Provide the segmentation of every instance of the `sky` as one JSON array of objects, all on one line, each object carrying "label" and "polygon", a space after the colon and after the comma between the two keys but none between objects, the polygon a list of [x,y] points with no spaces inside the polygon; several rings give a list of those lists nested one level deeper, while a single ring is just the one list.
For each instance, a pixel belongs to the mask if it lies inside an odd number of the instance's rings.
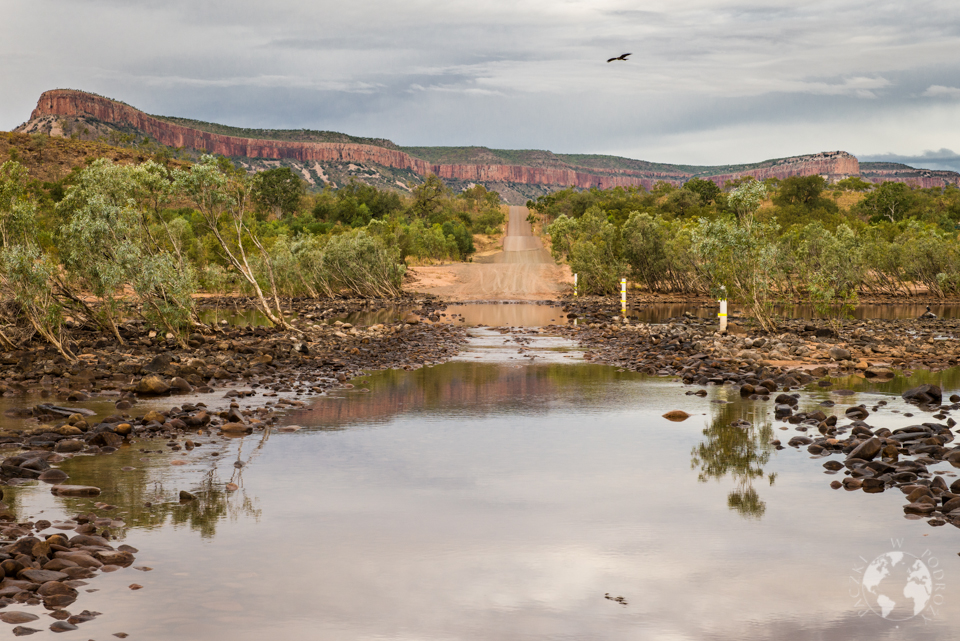
[{"label": "sky", "polygon": [[[472,146],[620,155],[644,160],[686,164],[728,164],[834,150],[848,151],[863,160],[896,161],[934,169],[960,169],[960,95],[960,3],[953,0],[804,0],[592,0],[377,1],[260,0],[4,0],[4,36],[0,41],[0,129],[9,130],[26,121],[41,92],[53,88],[81,89],[121,100],[149,113],[192,118],[245,127],[321,129],[388,139],[405,146]],[[607,58],[630,52],[629,60],[606,63]]]}]

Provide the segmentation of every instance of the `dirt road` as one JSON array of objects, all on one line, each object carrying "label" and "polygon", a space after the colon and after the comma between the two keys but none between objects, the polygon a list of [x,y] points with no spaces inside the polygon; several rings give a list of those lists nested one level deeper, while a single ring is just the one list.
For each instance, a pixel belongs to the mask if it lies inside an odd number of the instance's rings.
[{"label": "dirt road", "polygon": [[510,206],[503,251],[488,256],[476,257],[473,262],[449,265],[416,267],[411,270],[416,281],[407,288],[413,291],[434,294],[452,300],[533,300],[554,298],[568,287],[571,281],[569,268],[556,265],[548,250],[544,249],[539,238],[532,234],[530,223],[526,220],[529,212],[526,207]]}]

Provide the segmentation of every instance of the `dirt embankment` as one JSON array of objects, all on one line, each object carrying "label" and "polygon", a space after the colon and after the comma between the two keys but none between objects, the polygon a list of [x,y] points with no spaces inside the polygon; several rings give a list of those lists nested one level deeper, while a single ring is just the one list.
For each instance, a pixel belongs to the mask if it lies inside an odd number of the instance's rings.
[{"label": "dirt embankment", "polygon": [[555,298],[567,290],[572,282],[569,267],[557,265],[537,237],[533,235],[526,206],[511,206],[502,251],[475,258],[474,262],[440,266],[427,266],[410,269],[413,280],[410,290],[435,295],[451,301],[484,300],[531,300]]}]

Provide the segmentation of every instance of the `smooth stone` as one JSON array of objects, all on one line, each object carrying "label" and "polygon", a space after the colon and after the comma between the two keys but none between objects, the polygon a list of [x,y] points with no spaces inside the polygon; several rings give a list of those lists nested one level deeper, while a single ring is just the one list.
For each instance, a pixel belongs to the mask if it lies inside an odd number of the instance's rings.
[{"label": "smooth stone", "polygon": [[68,478],[68,476],[63,470],[51,468],[42,472],[38,478],[40,481],[52,483],[60,483]]},{"label": "smooth stone", "polygon": [[20,571],[19,576],[23,577],[35,583],[44,583],[52,581],[61,581],[71,578],[66,574],[61,572],[45,570],[31,569]]},{"label": "smooth stone", "polygon": [[8,611],[4,612],[0,612],[0,621],[10,624],[17,624],[30,622],[40,619],[37,615],[30,613],[19,611]]},{"label": "smooth stone", "polygon": [[83,497],[98,496],[101,492],[100,488],[92,486],[74,485],[55,485],[51,487],[51,494],[60,496]]},{"label": "smooth stone", "polygon": [[42,631],[40,630],[22,626],[18,626],[12,629],[14,636],[24,636],[31,635],[35,633]]},{"label": "smooth stone", "polygon": [[67,621],[56,621],[50,626],[50,630],[57,633],[71,631],[79,629],[76,625],[72,624]]},{"label": "smooth stone", "polygon": [[691,416],[689,414],[681,410],[674,410],[668,412],[663,415],[663,418],[675,422],[681,422],[685,420]]}]

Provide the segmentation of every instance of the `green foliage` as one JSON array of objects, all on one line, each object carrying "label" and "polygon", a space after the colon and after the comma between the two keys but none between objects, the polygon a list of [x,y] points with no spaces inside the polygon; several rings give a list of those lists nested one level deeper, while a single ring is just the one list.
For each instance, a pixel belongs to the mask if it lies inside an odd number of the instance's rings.
[{"label": "green foliage", "polygon": [[684,189],[697,194],[700,200],[700,204],[705,205],[715,202],[722,191],[713,181],[697,178],[693,178],[684,184]]},{"label": "green foliage", "polygon": [[294,215],[300,208],[301,202],[306,190],[306,183],[288,167],[278,167],[259,172],[251,179],[251,196],[258,210],[267,217],[277,219]]},{"label": "green foliage", "polygon": [[734,212],[738,219],[742,221],[751,216],[758,210],[766,195],[766,187],[763,183],[753,180],[744,183],[728,194],[727,199],[727,206]]},{"label": "green foliage", "polygon": [[721,295],[724,290],[729,297],[744,304],[764,329],[769,330],[773,329],[772,308],[777,291],[776,284],[777,267],[779,260],[779,247],[776,234],[779,228],[774,224],[756,221],[742,225],[728,218],[720,218],[713,221],[701,219],[693,232],[693,250],[698,259],[706,281],[711,284],[714,295]]},{"label": "green foliage", "polygon": [[858,176],[853,176],[839,180],[834,186],[840,190],[858,192],[865,192],[871,190],[875,185],[872,183],[864,180]]},{"label": "green foliage", "polygon": [[696,267],[696,262],[691,250],[691,234],[689,225],[652,216],[646,213],[633,212],[622,228],[622,244],[624,257],[630,266],[632,277],[651,291],[665,291],[692,292],[699,291],[701,286]]},{"label": "green foliage", "polygon": [[620,230],[613,224],[608,221],[604,212],[594,206],[577,219],[569,218],[563,215],[551,224],[547,230],[551,234],[553,255],[557,259],[566,259],[573,272],[579,275],[579,287],[582,292],[588,294],[610,294],[618,291],[620,278],[626,276],[630,266],[623,257],[620,245]]},{"label": "green foliage", "polygon": [[908,185],[898,182],[884,182],[871,191],[858,205],[858,210],[870,217],[871,222],[878,222],[885,219],[893,222],[897,222],[917,213],[919,202],[918,194]]},{"label": "green foliage", "polygon": [[8,161],[0,165],[0,241],[4,247],[18,239],[22,241],[31,232],[36,220],[36,205],[28,196],[27,190],[28,174],[27,169],[15,161]]}]

